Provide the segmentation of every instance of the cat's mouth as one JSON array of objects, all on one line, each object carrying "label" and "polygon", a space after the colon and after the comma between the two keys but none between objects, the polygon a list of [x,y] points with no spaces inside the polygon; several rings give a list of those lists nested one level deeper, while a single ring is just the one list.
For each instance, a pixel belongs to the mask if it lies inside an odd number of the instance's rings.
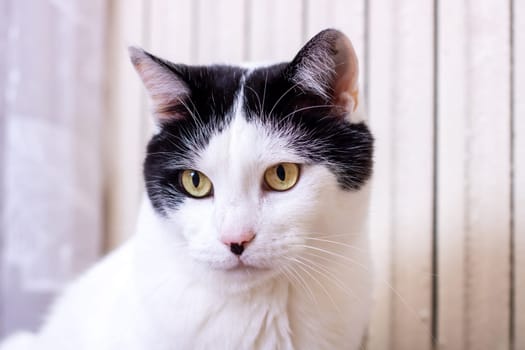
[{"label": "cat's mouth", "polygon": [[248,254],[240,256],[234,256],[233,254],[229,254],[225,257],[217,260],[204,260],[199,256],[195,257],[197,261],[201,261],[211,269],[228,274],[242,273],[240,274],[249,273],[260,273],[260,272],[273,270],[273,265],[268,263],[263,259]]},{"label": "cat's mouth", "polygon": [[234,265],[226,269],[228,271],[241,271],[258,270],[259,268],[255,266],[247,264],[240,259],[238,259],[237,263]]},{"label": "cat's mouth", "polygon": [[251,263],[244,261],[240,259],[237,259],[237,262],[226,268],[225,269],[226,271],[231,272],[255,272],[265,270],[269,269],[264,267],[255,265]]}]

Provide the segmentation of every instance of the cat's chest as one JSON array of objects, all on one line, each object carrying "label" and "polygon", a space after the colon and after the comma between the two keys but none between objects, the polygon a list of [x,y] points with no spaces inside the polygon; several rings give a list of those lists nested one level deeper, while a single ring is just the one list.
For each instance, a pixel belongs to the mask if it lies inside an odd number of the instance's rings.
[{"label": "cat's chest", "polygon": [[[168,323],[158,324],[169,338],[163,348],[168,349],[182,348],[201,349],[293,349],[292,345],[288,311],[288,293],[287,286],[283,284],[270,287],[256,295],[229,296],[215,295],[203,289],[189,289],[180,295],[176,306],[170,312],[165,306],[163,311],[160,305],[156,306],[156,320],[169,320]],[[171,316],[159,318],[158,313],[167,313]]]},{"label": "cat's chest", "polygon": [[278,300],[266,300],[262,302],[240,303],[236,301],[226,301],[213,306],[206,312],[202,313],[199,321],[194,324],[191,333],[196,335],[195,339],[190,339],[188,344],[197,348],[208,349],[212,348],[239,349],[292,349],[289,328],[289,322],[284,301]]}]

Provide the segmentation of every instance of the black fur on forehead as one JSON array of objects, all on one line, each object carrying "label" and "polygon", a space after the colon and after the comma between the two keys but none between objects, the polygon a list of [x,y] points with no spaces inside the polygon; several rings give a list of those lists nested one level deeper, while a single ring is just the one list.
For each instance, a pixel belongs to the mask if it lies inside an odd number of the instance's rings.
[{"label": "black fur on forehead", "polygon": [[189,89],[191,93],[183,99],[183,103],[176,106],[172,112],[180,116],[162,124],[159,133],[153,136],[148,145],[144,168],[144,174],[147,191],[153,205],[159,212],[164,212],[168,208],[174,208],[183,201],[186,197],[178,182],[178,175],[181,170],[193,168],[197,156],[206,146],[213,135],[221,132],[230,122],[233,115],[232,111],[240,88],[241,79],[244,72],[242,68],[226,66],[208,66],[200,67],[180,65],[174,65],[162,60],[162,64],[166,64],[177,78],[182,79]]},{"label": "black fur on forehead", "polygon": [[284,63],[248,71],[239,67],[223,66],[211,66],[201,67],[176,65],[151,56],[159,64],[166,68],[188,88],[189,94],[182,96],[183,104],[174,104],[173,109],[162,112],[178,116],[162,121],[159,132],[149,141],[144,167],[147,192],[153,205],[159,213],[165,213],[166,209],[175,208],[187,198],[180,187],[178,176],[180,171],[194,168],[200,152],[208,145],[210,138],[227,127],[234,116],[233,110],[242,89],[242,110],[247,121],[264,125],[270,134],[286,139],[290,148],[308,163],[325,165],[336,177],[342,190],[358,190],[369,178],[372,172],[373,138],[365,123],[351,124],[345,116],[348,112],[340,106],[333,104],[324,95],[305,88],[295,80],[296,64],[301,63],[300,54],[291,63]]},{"label": "black fur on forehead", "polygon": [[335,174],[342,188],[348,190],[357,190],[368,180],[372,173],[373,157],[373,138],[366,124],[362,123],[352,124],[345,118],[347,113],[342,107],[329,104],[323,96],[319,96],[302,89],[290,79],[289,65],[283,64],[265,68],[257,69],[247,77],[244,86],[244,110],[246,117],[249,121],[260,122],[268,128],[274,135],[283,137],[289,141],[289,145],[296,153],[314,164],[324,164]]}]

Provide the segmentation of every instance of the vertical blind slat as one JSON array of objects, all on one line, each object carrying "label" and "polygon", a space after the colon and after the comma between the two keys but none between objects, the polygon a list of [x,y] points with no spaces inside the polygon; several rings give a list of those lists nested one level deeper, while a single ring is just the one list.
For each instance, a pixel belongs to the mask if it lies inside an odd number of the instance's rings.
[{"label": "vertical blind slat", "polygon": [[106,136],[106,153],[105,167],[106,171],[107,209],[108,213],[106,227],[110,234],[107,239],[107,248],[113,248],[133,233],[137,214],[138,206],[143,190],[141,174],[141,166],[144,154],[144,122],[147,118],[144,114],[144,104],[145,94],[139,79],[129,60],[127,49],[127,45],[134,45],[145,46],[144,30],[145,22],[144,16],[146,3],[142,0],[119,0],[111,3],[110,12],[111,19],[109,28],[111,35],[109,41],[108,83],[109,85],[107,131]]},{"label": "vertical blind slat", "polygon": [[514,322],[515,350],[521,349],[525,349],[525,235],[525,117],[525,23],[525,1],[514,0],[514,28],[513,32],[514,38],[513,42],[514,44],[514,94],[513,98],[514,104],[514,213],[514,258],[515,264],[514,269],[515,285],[514,294]]},{"label": "vertical blind slat", "polygon": [[351,40],[358,57],[359,64],[360,80],[359,79],[361,90],[364,85],[364,73],[366,72],[365,51],[365,0],[350,1],[344,0],[331,0],[328,7],[326,1],[320,0],[310,0],[307,2],[306,35],[308,39],[320,31],[327,28],[334,28],[343,31]]},{"label": "vertical blind slat", "polygon": [[248,0],[249,6],[249,18],[247,18],[249,31],[248,49],[248,60],[255,62],[269,62],[290,61],[298,51],[304,42],[303,34],[301,29],[303,21],[302,15],[303,11],[303,1],[299,0],[291,0],[287,1],[273,0],[262,1],[254,0]]},{"label": "vertical blind slat", "polygon": [[193,30],[194,21],[192,9],[192,0],[180,0],[176,1],[166,0],[157,0],[150,2],[150,19],[149,23],[150,29],[149,33],[150,37],[150,48],[154,54],[176,63],[192,64],[192,53],[193,51],[192,46],[195,41]]},{"label": "vertical blind slat", "polygon": [[[5,169],[4,161],[5,157],[6,121],[5,114],[6,85],[7,73],[7,64],[6,55],[0,55],[0,100],[0,169]],[[8,27],[10,16],[10,1],[0,1],[0,52],[7,52],[7,39]],[[4,172],[0,170],[0,271],[3,271],[3,253],[4,247],[3,243],[6,229],[2,223],[4,211],[3,210],[3,206],[5,198],[4,179]],[[4,312],[4,307],[3,303],[0,303],[0,339],[4,332],[5,325]],[[4,300],[3,292],[0,288],[0,300]]]},{"label": "vertical blind slat", "polygon": [[467,349],[504,349],[508,347],[509,339],[509,304],[510,268],[509,264],[510,212],[510,156],[510,128],[509,35],[509,2],[503,3],[487,0],[469,3],[468,16],[466,21],[469,37],[467,81],[468,85],[467,104],[467,113],[469,128],[467,136],[467,180],[468,184],[467,201],[467,253],[466,257],[467,271],[466,281],[467,285]]},{"label": "vertical blind slat", "polygon": [[198,1],[197,11],[198,15],[198,21],[196,42],[197,46],[197,55],[196,59],[198,64],[222,63],[233,64],[242,62],[245,50],[244,47],[244,13],[245,0],[223,0],[221,1]]},{"label": "vertical blind slat", "polygon": [[392,173],[393,199],[392,213],[394,218],[392,224],[394,262],[393,263],[393,286],[404,300],[398,297],[393,301],[392,338],[392,349],[430,349],[431,343],[431,256],[433,220],[433,76],[433,4],[432,0],[418,1],[400,0],[392,13],[394,17],[392,64],[394,71],[392,98],[393,103],[390,117],[393,121],[394,138],[392,148],[394,165]]},{"label": "vertical blind slat", "polygon": [[[159,1],[145,2],[145,6],[149,6],[148,10],[145,14],[149,16],[146,26],[145,38],[147,39],[148,47],[154,55],[175,63],[190,64],[195,64],[195,35],[194,28],[196,23],[194,15],[195,7],[195,1],[189,0],[180,0],[176,1],[164,0],[157,0]],[[144,143],[148,142],[152,134],[154,127],[154,121],[150,112],[151,108],[149,101],[145,101],[145,112]]]},{"label": "vertical blind slat", "polygon": [[465,332],[465,235],[466,195],[465,191],[466,181],[466,160],[465,138],[467,134],[466,127],[466,102],[467,88],[466,73],[468,68],[467,55],[467,35],[465,2],[450,0],[440,0],[438,4],[438,20],[437,24],[438,38],[436,57],[438,66],[437,83],[438,92],[437,111],[437,211],[438,277],[438,343],[445,349],[466,349],[464,340]]},{"label": "vertical blind slat", "polygon": [[393,46],[392,28],[394,24],[392,16],[392,6],[390,0],[378,0],[370,2],[369,35],[369,63],[368,101],[371,130],[375,138],[375,158],[370,216],[370,224],[371,245],[375,267],[375,290],[374,297],[375,303],[369,330],[369,349],[374,350],[389,349],[391,342],[392,292],[389,287],[392,280],[392,271],[391,264],[393,260],[391,246],[392,237],[391,233],[393,196],[391,174],[394,167],[391,150],[391,146],[394,141],[391,112],[394,101],[391,91],[395,84],[392,68],[395,64],[391,61]]}]

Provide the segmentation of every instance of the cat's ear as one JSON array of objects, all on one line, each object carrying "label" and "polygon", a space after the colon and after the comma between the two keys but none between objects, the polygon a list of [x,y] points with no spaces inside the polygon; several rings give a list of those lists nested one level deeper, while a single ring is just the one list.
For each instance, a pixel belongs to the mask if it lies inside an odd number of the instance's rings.
[{"label": "cat's ear", "polygon": [[154,56],[140,48],[134,47],[128,47],[130,58],[144,85],[152,101],[153,107],[153,113],[158,122],[161,124],[170,120],[181,118],[185,115],[184,99],[189,96],[190,90],[177,71],[177,66],[169,62]]},{"label": "cat's ear", "polygon": [[340,31],[333,29],[326,29],[315,36],[300,50],[288,67],[288,74],[293,83],[308,91],[321,97],[326,101],[343,108],[350,113],[357,109],[358,99],[358,61],[353,47],[349,39]]}]

